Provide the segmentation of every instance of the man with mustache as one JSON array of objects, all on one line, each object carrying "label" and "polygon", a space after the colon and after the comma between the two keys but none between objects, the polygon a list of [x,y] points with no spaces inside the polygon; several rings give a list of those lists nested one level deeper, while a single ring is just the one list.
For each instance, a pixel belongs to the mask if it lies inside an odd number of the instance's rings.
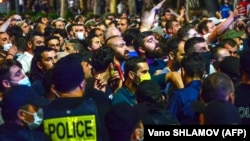
[{"label": "man with mustache", "polygon": [[128,46],[127,46],[125,41],[124,41],[122,36],[120,36],[114,35],[116,36],[112,36],[107,39],[106,40],[106,46],[112,48],[114,52],[114,65],[116,70],[118,70],[121,79],[124,80],[123,76],[123,72],[122,71],[121,66],[125,60],[129,59],[129,50]]},{"label": "man with mustache", "polygon": [[145,57],[147,60],[149,67],[149,71],[151,75],[153,75],[155,74],[157,70],[162,70],[166,65],[162,58],[162,50],[159,45],[159,41],[153,36],[153,32],[151,31],[144,31],[139,34],[137,38],[134,42],[134,47],[140,57]]}]

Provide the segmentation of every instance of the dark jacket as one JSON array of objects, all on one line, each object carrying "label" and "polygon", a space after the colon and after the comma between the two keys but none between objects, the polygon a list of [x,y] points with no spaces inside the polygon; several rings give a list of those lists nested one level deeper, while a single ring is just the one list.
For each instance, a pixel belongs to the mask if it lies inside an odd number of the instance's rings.
[{"label": "dark jacket", "polygon": [[13,123],[4,123],[4,124],[0,126],[0,141],[50,141],[50,139],[42,132],[37,131],[28,129],[27,127],[21,126],[17,124]]}]

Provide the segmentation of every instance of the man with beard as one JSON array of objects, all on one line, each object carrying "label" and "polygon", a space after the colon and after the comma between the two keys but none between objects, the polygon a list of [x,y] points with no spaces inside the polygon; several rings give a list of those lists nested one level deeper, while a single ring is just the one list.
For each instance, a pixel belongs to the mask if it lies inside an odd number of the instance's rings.
[{"label": "man with beard", "polygon": [[155,74],[157,70],[162,70],[166,65],[162,58],[162,50],[159,46],[158,44],[159,42],[154,36],[152,31],[144,31],[139,34],[136,40],[134,40],[134,47],[140,57],[143,57],[147,59],[147,62],[149,66],[149,72],[152,76],[153,75]]},{"label": "man with beard", "polygon": [[171,38],[167,41],[167,43],[166,54],[164,54],[168,56],[168,60],[166,68],[164,68],[164,70],[166,69],[170,71],[179,71],[180,69],[180,63],[183,58],[185,54],[184,47],[185,41],[184,41],[180,38],[176,36],[175,36]]},{"label": "man with beard", "polygon": [[124,80],[123,76],[123,72],[121,66],[124,62],[126,60],[129,58],[129,50],[128,46],[127,46],[125,41],[124,41],[122,36],[118,36],[117,35],[109,37],[106,41],[106,46],[112,48],[112,49],[114,52],[114,65],[116,70],[118,70],[121,79]]},{"label": "man with beard", "polygon": [[[112,103],[112,105],[116,105],[116,104],[125,102],[132,106],[136,106],[137,102],[135,94],[138,85],[145,80],[149,80],[158,81],[156,82],[161,85],[164,83],[166,86],[166,82],[172,82],[177,88],[181,88],[183,87],[183,83],[182,83],[180,74],[177,72],[170,72],[166,74],[154,76],[149,74],[149,66],[145,57],[132,57],[127,60],[126,61],[124,67],[124,76],[125,80],[122,87],[115,92],[113,96]],[[161,76],[160,78],[156,76]]]},{"label": "man with beard", "polygon": [[[159,73],[168,73],[172,71],[178,71],[180,73],[181,64],[181,60],[182,60],[185,54],[184,47],[185,41],[180,38],[176,36],[174,36],[169,39],[168,38],[167,44],[167,48],[164,48],[163,52],[165,53],[164,55],[168,56],[168,61],[166,67]],[[165,98],[166,102],[168,101],[171,96],[173,91],[176,90],[176,87],[170,83],[167,83],[165,88],[164,89]]]},{"label": "man with beard", "polygon": [[189,39],[185,42],[184,49],[186,55],[191,53],[196,52],[201,53],[201,55],[205,58],[206,64],[206,76],[212,73],[216,72],[216,71],[212,63],[213,63],[214,59],[213,61],[212,56],[209,46],[208,48],[208,45],[206,41],[203,37],[193,37]]}]

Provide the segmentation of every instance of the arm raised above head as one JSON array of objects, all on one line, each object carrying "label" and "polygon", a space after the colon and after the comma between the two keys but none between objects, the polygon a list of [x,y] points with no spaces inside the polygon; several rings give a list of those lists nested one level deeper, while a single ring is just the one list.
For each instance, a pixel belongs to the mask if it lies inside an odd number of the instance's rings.
[{"label": "arm raised above head", "polygon": [[162,1],[156,5],[149,11],[144,12],[142,19],[142,22],[140,30],[142,32],[150,30],[152,25],[153,24],[155,15],[157,10],[159,10],[162,6],[164,4],[165,0]]}]

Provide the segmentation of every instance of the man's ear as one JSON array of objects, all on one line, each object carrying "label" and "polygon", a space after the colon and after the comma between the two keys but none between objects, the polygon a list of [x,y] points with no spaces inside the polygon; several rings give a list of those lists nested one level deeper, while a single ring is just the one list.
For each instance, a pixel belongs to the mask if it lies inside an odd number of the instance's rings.
[{"label": "man's ear", "polygon": [[139,47],[138,49],[139,53],[144,54],[145,52],[146,51],[142,48],[144,47]]},{"label": "man's ear", "polygon": [[227,100],[231,103],[234,104],[235,100],[235,95],[236,94],[232,93],[227,96]]},{"label": "man's ear", "polygon": [[174,60],[175,55],[174,54],[173,52],[169,52],[168,57],[169,55],[169,60]]},{"label": "man's ear", "polygon": [[2,84],[4,87],[5,88],[10,88],[11,86],[10,82],[7,80],[2,80]]},{"label": "man's ear", "polygon": [[207,32],[204,28],[202,31],[203,35],[207,34]]},{"label": "man's ear", "polygon": [[24,112],[19,109],[16,114],[17,114],[18,119],[22,120],[22,122],[25,118],[25,116]]},{"label": "man's ear", "polygon": [[93,51],[93,49],[89,46],[86,48],[91,51]]},{"label": "man's ear", "polygon": [[185,71],[183,67],[181,67],[181,75],[184,76],[185,75]]},{"label": "man's ear", "polygon": [[130,79],[134,79],[135,75],[136,74],[131,71],[128,72],[128,76]]},{"label": "man's ear", "polygon": [[111,61],[110,65],[110,69],[114,69],[115,67],[113,63]]},{"label": "man's ear", "polygon": [[38,68],[42,70],[42,66],[40,62],[38,61],[36,64]]},{"label": "man's ear", "polygon": [[168,28],[167,30],[170,34],[171,32],[172,34],[173,30],[172,28]]},{"label": "man's ear", "polygon": [[31,50],[32,48],[32,42],[28,41],[27,44],[27,50]]}]

